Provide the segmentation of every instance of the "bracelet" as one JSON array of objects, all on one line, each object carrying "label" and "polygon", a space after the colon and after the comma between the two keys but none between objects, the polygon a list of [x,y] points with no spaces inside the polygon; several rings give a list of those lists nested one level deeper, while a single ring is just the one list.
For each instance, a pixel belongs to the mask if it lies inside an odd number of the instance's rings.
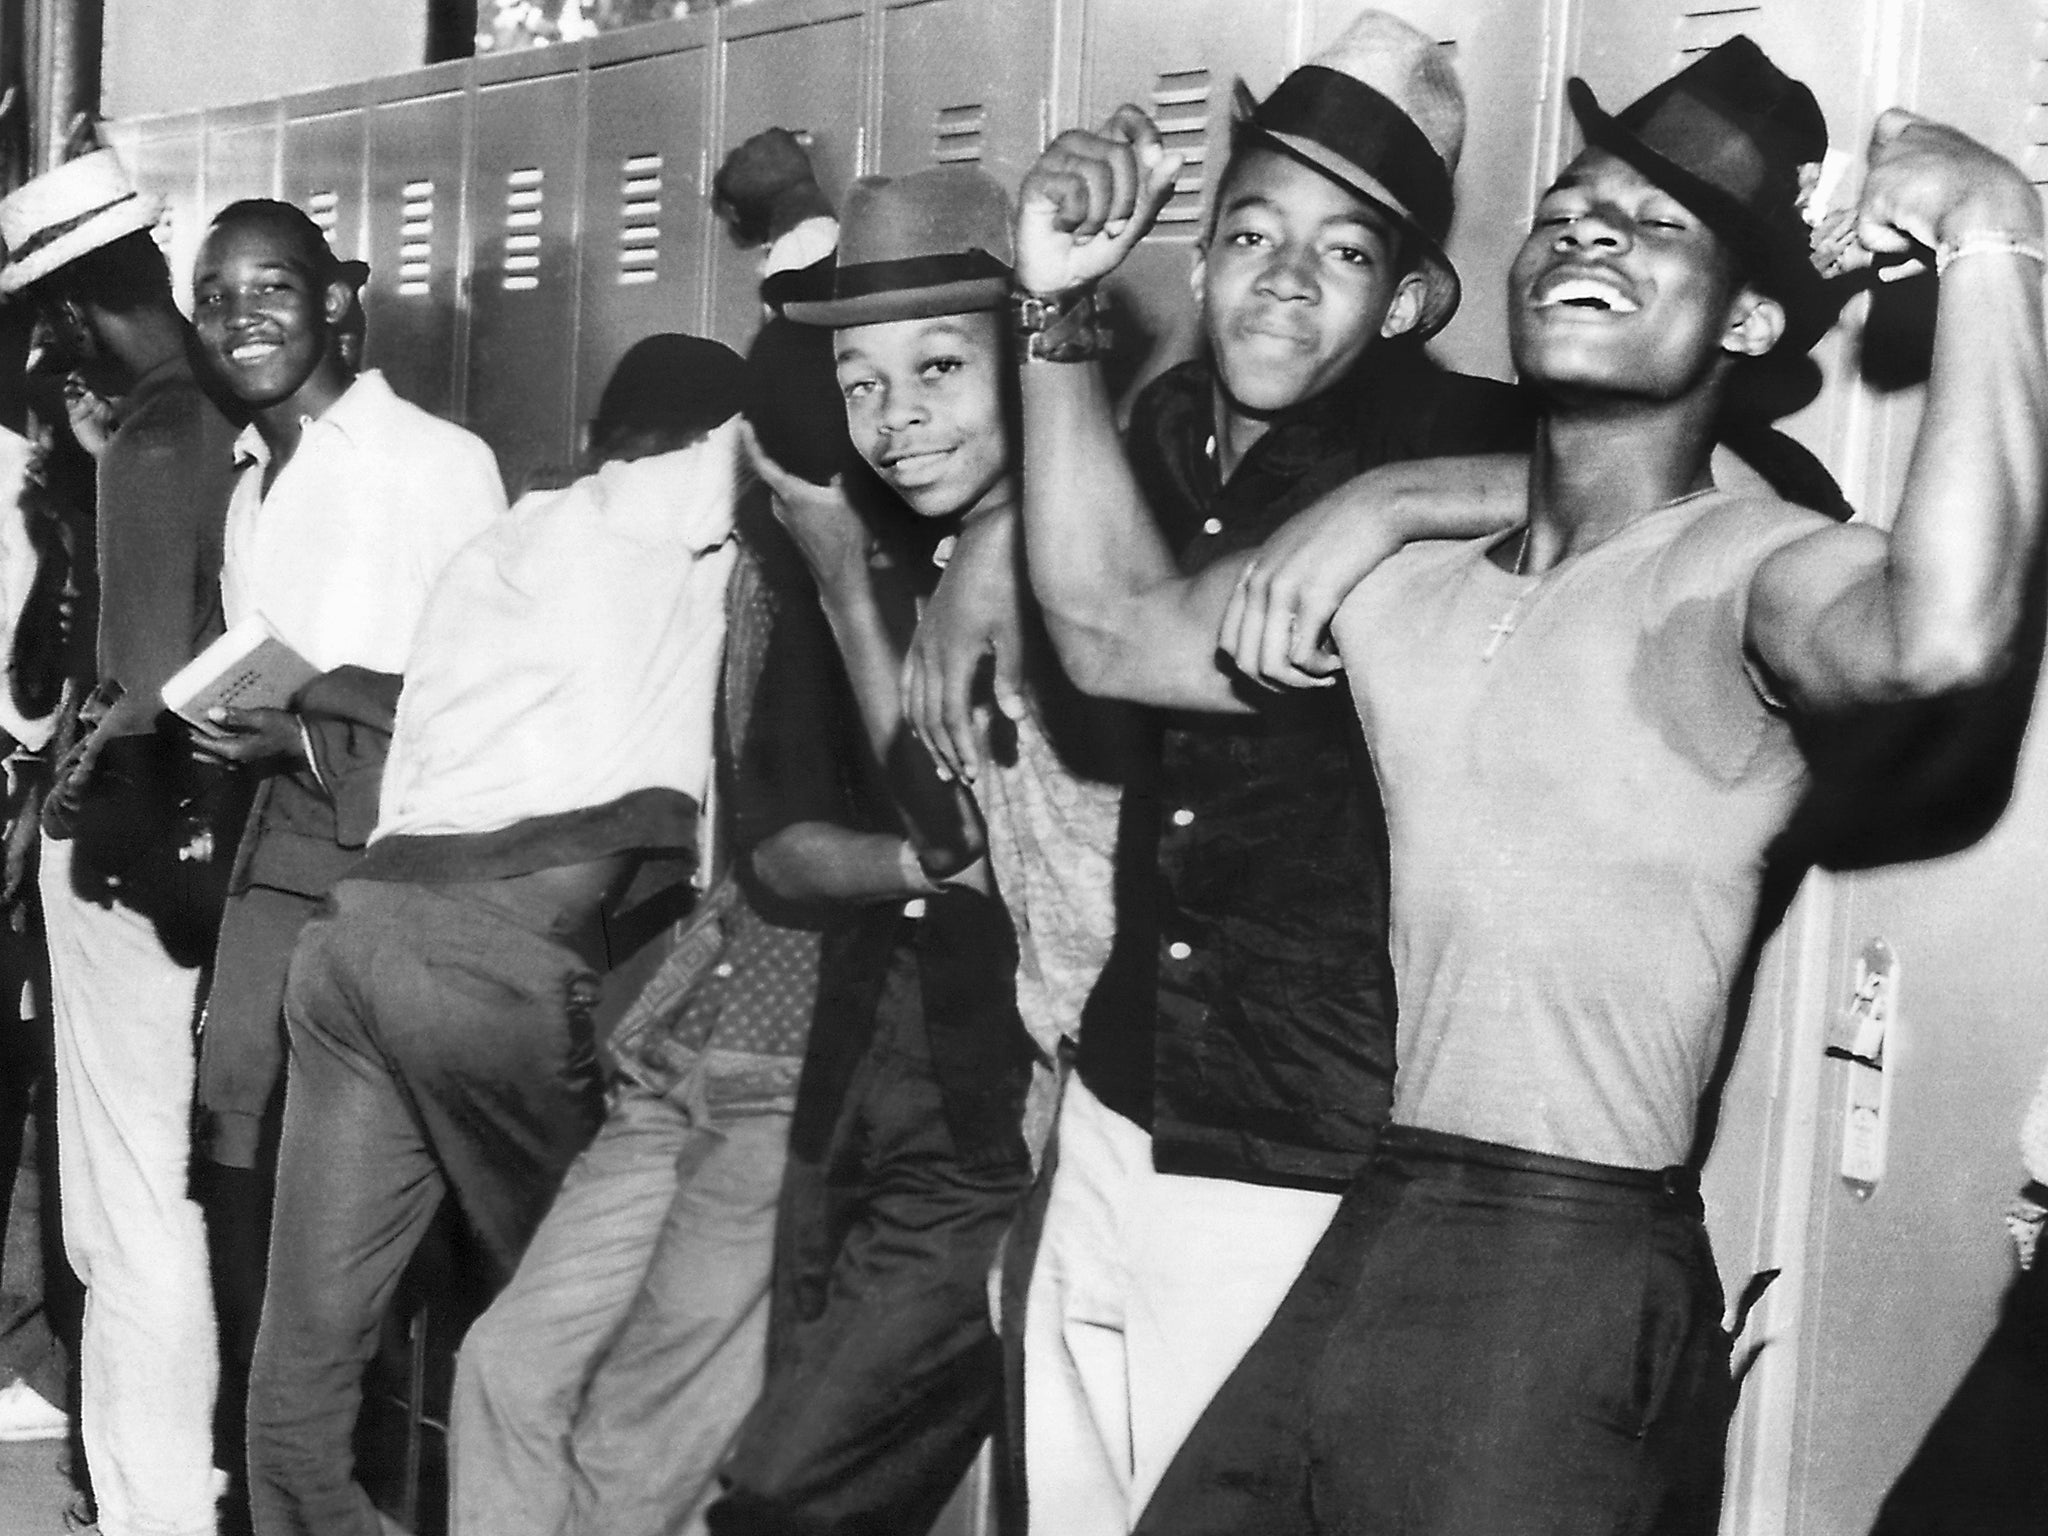
[{"label": "bracelet", "polygon": [[1935,250],[1935,268],[1937,275],[1945,273],[1954,262],[1971,256],[1984,255],[2015,255],[2048,267],[2048,251],[2040,240],[2001,235],[1968,236],[1958,241],[1937,243]]},{"label": "bracelet", "polygon": [[1022,361],[1073,363],[1093,361],[1109,355],[1115,339],[1108,321],[1108,298],[1090,285],[1045,296],[1015,291],[1011,297],[1011,315]]}]

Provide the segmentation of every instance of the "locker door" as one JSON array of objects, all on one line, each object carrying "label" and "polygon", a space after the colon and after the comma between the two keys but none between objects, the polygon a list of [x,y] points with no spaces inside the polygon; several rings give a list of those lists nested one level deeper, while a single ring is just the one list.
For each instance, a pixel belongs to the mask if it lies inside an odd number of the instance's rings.
[{"label": "locker door", "polygon": [[[861,142],[864,24],[858,0],[761,0],[755,4],[718,12],[723,32],[719,45],[721,119],[712,168],[727,150],[763,128],[780,125],[804,136],[821,185],[837,206],[846,187],[862,167]],[[739,250],[721,227],[711,232],[711,335],[742,349],[759,324],[758,252]]]},{"label": "locker door", "polygon": [[205,144],[202,198],[204,220],[208,221],[225,205],[239,199],[276,196],[280,135],[275,106],[266,105],[254,111],[230,111],[209,113]]},{"label": "locker door", "polygon": [[637,339],[662,330],[702,333],[711,215],[704,171],[712,51],[707,44],[591,70],[589,81],[589,133],[584,177],[581,297],[574,417],[587,423],[612,366]]},{"label": "locker door", "polygon": [[1041,146],[1051,78],[1052,27],[1049,4],[1011,4],[998,0],[894,0],[882,10],[881,112],[875,169],[886,174],[900,174],[939,163],[977,163],[1013,192]]},{"label": "locker door", "polygon": [[[1554,0],[1529,0],[1509,7],[1480,0],[1385,0],[1377,5],[1436,37],[1450,54],[1464,88],[1468,112],[1464,151],[1456,176],[1457,210],[1448,251],[1464,285],[1460,310],[1431,350],[1451,367],[1504,379],[1512,376],[1506,342],[1505,281],[1507,269],[1527,229],[1544,160],[1546,103],[1560,95],[1548,78],[1561,6]],[[1302,57],[1311,56],[1367,8],[1366,0],[1311,0],[1310,26]]]},{"label": "locker door", "polygon": [[1268,92],[1296,60],[1300,19],[1295,3],[1258,6],[1257,25],[1248,24],[1246,5],[1228,0],[1191,0],[1172,6],[1170,20],[1156,0],[1107,0],[1087,8],[1082,39],[1081,120],[1092,126],[1126,100],[1147,108],[1158,122],[1168,147],[1188,157],[1175,194],[1154,229],[1111,282],[1121,330],[1141,334],[1152,357],[1146,370],[1192,353],[1198,328],[1186,281],[1207,214],[1210,185],[1228,153],[1232,82],[1241,75],[1256,94]]},{"label": "locker door", "polygon": [[476,134],[468,203],[471,257],[468,423],[497,450],[509,491],[516,496],[528,472],[545,465],[563,465],[571,458],[571,360],[576,356],[577,213],[582,162],[579,150],[582,74],[571,71],[478,85]]},{"label": "locker door", "polygon": [[355,105],[324,111],[306,110],[294,102],[294,113],[285,123],[280,175],[281,197],[305,210],[324,230],[333,249],[340,257],[369,259],[364,186],[367,167],[367,112]]},{"label": "locker door", "polygon": [[[1792,1251],[1801,1269],[1785,1346],[1799,1368],[1782,1417],[1792,1430],[1783,1458],[1783,1530],[1792,1533],[1862,1533],[1988,1335],[2015,1267],[2001,1217],[2022,1176],[2016,1136],[2026,1104],[2048,1061],[2048,959],[2039,938],[2048,904],[2048,767],[2037,728],[2023,758],[2015,801],[1991,836],[1956,858],[1846,875],[1837,883],[1826,967],[1830,1007],[1847,997],[1857,952],[1870,937],[1887,938],[1899,957],[1898,1022],[1884,1049],[1890,1086],[1885,1177],[1862,1199],[1842,1179],[1847,1068],[1820,1062],[1803,1245]],[[2038,148],[2041,44],[2038,7],[1928,1],[1830,34],[1801,34],[1785,51],[1802,52],[1840,147],[1860,152],[1875,108],[1897,102],[1966,128],[2043,178]],[[1899,492],[1923,391],[1911,388],[1884,399],[1857,385],[1855,467],[1869,489],[1866,510],[1888,520]],[[1862,83],[1867,94],[1855,116],[1837,116],[1830,95]],[[1954,1518],[1966,1526],[1972,1489],[1954,1489]],[[1817,1029],[1810,1028],[1801,1048],[1818,1051]]]},{"label": "locker door", "polygon": [[383,101],[373,107],[369,119],[368,222],[371,277],[365,301],[368,323],[366,359],[387,373],[396,392],[435,413],[456,417],[460,406],[456,361],[464,267],[461,231],[466,98],[458,88]]},{"label": "locker door", "polygon": [[117,138],[117,148],[123,164],[138,187],[164,200],[164,212],[156,231],[158,242],[163,247],[180,307],[190,314],[190,275],[198,240],[203,228],[200,211],[203,121],[196,115],[150,120],[131,137]]}]

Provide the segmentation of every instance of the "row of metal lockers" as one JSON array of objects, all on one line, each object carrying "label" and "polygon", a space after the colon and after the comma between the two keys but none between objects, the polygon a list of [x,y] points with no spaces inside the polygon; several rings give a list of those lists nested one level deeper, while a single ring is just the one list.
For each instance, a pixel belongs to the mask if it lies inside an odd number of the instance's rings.
[{"label": "row of metal lockers", "polygon": [[[473,425],[498,447],[515,486],[524,467],[564,457],[612,362],[636,337],[658,329],[697,330],[740,344],[757,321],[755,258],[735,248],[708,208],[708,178],[727,148],[770,123],[802,131],[829,191],[861,173],[899,173],[937,162],[979,162],[1012,185],[1049,134],[1130,100],[1150,106],[1189,170],[1123,297],[1136,322],[1167,338],[1184,322],[1188,252],[1200,229],[1206,173],[1221,162],[1235,77],[1261,92],[1353,18],[1364,0],[754,0],[573,45],[466,61],[291,98],[110,125],[110,136],[140,179],[169,199],[173,263],[184,277],[206,216],[237,196],[279,195],[311,210],[341,252],[370,262],[371,355],[413,399]],[[1983,134],[2030,153],[2039,0],[1381,0],[1453,49],[1472,107],[1454,252],[1467,276],[1468,306],[1441,343],[1454,363],[1504,373],[1499,280],[1536,190],[1569,141],[1560,106],[1564,77],[1584,73],[1610,102],[1624,101],[1695,52],[1745,30],[1815,85],[1840,133],[1870,118],[1875,80],[1955,79]],[[1901,29],[1939,34],[1902,42]]]}]

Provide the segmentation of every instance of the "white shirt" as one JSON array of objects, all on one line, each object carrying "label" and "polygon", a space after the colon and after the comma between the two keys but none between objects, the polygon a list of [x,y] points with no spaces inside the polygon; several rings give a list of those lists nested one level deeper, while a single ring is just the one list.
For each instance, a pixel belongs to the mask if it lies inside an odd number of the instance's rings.
[{"label": "white shirt", "polygon": [[441,835],[495,831],[532,818],[601,806],[639,789],[670,788],[704,802],[711,770],[713,713],[725,630],[724,588],[734,560],[732,511],[740,473],[736,419],[693,447],[636,461],[611,463],[565,489],[533,492],[453,558],[432,595],[409,663],[383,779],[380,822],[371,842],[393,834]]},{"label": "white shirt", "polygon": [[230,627],[257,611],[289,645],[322,671],[349,664],[401,673],[428,593],[451,555],[506,510],[496,458],[480,438],[397,397],[377,371],[365,371],[323,415],[306,422],[296,451],[265,494],[262,481],[269,449],[252,425],[236,441],[237,458],[247,461],[227,512],[222,578],[224,616]]}]

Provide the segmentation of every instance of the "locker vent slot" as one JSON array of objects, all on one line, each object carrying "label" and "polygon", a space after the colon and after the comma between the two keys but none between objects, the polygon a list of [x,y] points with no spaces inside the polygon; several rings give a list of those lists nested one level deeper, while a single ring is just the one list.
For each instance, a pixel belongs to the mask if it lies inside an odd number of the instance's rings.
[{"label": "locker vent slot", "polygon": [[627,156],[621,167],[618,265],[617,282],[622,286],[654,283],[659,280],[663,158],[659,153]]},{"label": "locker vent slot", "polygon": [[983,159],[987,109],[984,105],[971,103],[938,108],[934,118],[933,159],[940,164],[955,163],[979,164]]},{"label": "locker vent slot", "polygon": [[1183,167],[1173,194],[1158,218],[1161,226],[1194,224],[1201,218],[1206,179],[1207,134],[1212,74],[1205,68],[1161,72],[1152,91],[1152,108],[1166,151],[1183,155]]},{"label": "locker vent slot", "polygon": [[433,181],[423,179],[404,183],[402,191],[397,292],[403,296],[424,296],[430,294],[433,271],[433,250],[435,185]]},{"label": "locker vent slot", "polygon": [[313,191],[308,197],[307,210],[310,217],[331,243],[338,223],[339,209],[339,194],[331,190]]},{"label": "locker vent slot", "polygon": [[2030,179],[2038,186],[2048,187],[2048,0],[2036,0],[2029,107],[2023,141],[2026,147],[2023,166]]},{"label": "locker vent slot", "polygon": [[1739,4],[1722,3],[1695,6],[1682,11],[1677,24],[1677,65],[1682,66],[1745,31],[1753,33],[1762,20],[1764,3]]},{"label": "locker vent slot", "polygon": [[503,242],[501,287],[508,291],[526,291],[539,287],[541,235],[540,230],[543,221],[544,175],[543,169],[530,167],[512,170],[507,177],[505,232]]}]

